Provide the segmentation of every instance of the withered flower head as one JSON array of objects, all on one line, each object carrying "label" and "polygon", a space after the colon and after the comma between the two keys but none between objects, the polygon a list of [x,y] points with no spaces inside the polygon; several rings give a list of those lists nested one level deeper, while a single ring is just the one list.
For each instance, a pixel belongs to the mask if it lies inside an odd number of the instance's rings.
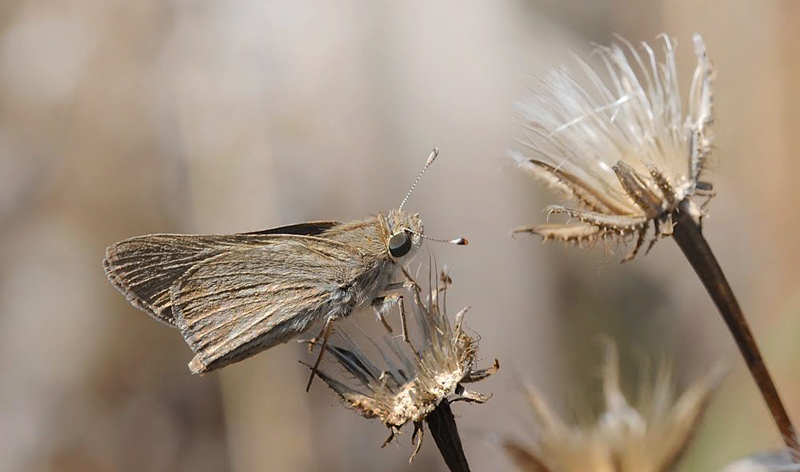
[{"label": "withered flower head", "polygon": [[783,472],[800,471],[800,464],[793,459],[792,453],[788,448],[781,451],[765,452],[754,454],[746,458],[737,461],[724,467],[720,472]]},{"label": "withered flower head", "polygon": [[605,410],[595,423],[584,427],[567,425],[550,409],[545,401],[533,388],[529,389],[528,396],[535,418],[535,444],[531,449],[513,440],[503,442],[504,449],[521,470],[536,472],[660,472],[671,470],[687,445],[715,386],[720,378],[718,373],[711,374],[692,385],[677,400],[674,396],[669,369],[661,367],[654,385],[640,386],[638,408],[632,407],[620,390],[617,354],[613,344],[608,343],[603,378]]},{"label": "withered flower head", "polygon": [[705,212],[689,198],[695,195],[711,195],[711,185],[700,180],[712,147],[712,81],[714,73],[700,35],[694,35],[694,42],[697,64],[691,84],[686,116],[682,111],[675,61],[675,43],[663,35],[663,62],[659,62],[653,49],[644,42],[641,46],[644,55],[627,41],[595,49],[596,66],[577,58],[586,87],[564,70],[554,70],[544,81],[538,95],[520,105],[525,138],[519,142],[530,150],[529,156],[511,152],[519,167],[561,193],[570,206],[552,205],[547,208],[548,214],[566,214],[570,219],[565,223],[521,228],[515,231],[539,234],[545,241],[556,240],[589,246],[602,239],[626,240],[633,235],[638,235],[637,244],[625,260],[633,258],[643,243],[649,226],[654,226],[653,243],[658,237],[671,234],[673,212],[686,211],[698,224]]},{"label": "withered flower head", "polygon": [[440,405],[460,401],[484,403],[489,397],[464,389],[463,384],[482,380],[496,371],[499,366],[497,360],[489,369],[477,369],[478,342],[464,331],[463,320],[467,308],[458,311],[452,323],[446,313],[446,291],[452,280],[443,272],[441,279],[433,284],[427,296],[423,301],[420,287],[409,277],[410,300],[397,298],[403,320],[407,315],[411,321],[409,328],[411,339],[406,343],[399,337],[386,337],[382,345],[374,343],[379,359],[374,359],[344,331],[336,331],[325,355],[327,360],[332,360],[342,368],[339,376],[326,368],[317,373],[340,397],[345,404],[367,418],[376,418],[389,428],[390,434],[382,446],[388,445],[404,425],[410,422],[415,426],[412,440],[417,444],[411,460],[422,446],[422,424]]}]

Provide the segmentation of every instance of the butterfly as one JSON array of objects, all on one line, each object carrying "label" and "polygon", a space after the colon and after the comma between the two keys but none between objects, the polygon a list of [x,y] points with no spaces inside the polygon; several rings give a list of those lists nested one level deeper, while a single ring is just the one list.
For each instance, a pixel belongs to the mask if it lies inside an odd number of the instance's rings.
[{"label": "butterfly", "polygon": [[[404,205],[422,175],[439,153],[435,148],[398,209],[350,222],[323,221],[295,224],[256,232],[215,235],[156,234],[139,236],[121,241],[107,248],[103,264],[108,280],[135,306],[160,321],[178,329],[195,355],[188,367],[193,374],[203,374],[242,360],[296,337],[322,321],[323,349],[335,321],[347,317],[357,309],[371,303],[390,287],[399,265],[419,249],[425,236],[419,215],[403,211]],[[467,239],[459,238],[445,242],[462,245],[467,244]]]}]

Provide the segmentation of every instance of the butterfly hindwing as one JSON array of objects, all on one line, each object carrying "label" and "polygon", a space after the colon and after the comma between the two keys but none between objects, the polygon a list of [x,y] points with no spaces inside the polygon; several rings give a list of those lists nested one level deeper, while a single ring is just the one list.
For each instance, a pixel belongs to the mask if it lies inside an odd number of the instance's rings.
[{"label": "butterfly hindwing", "polygon": [[183,275],[171,288],[171,302],[175,320],[185,339],[196,355],[189,368],[195,373],[206,372],[237,361],[286,341],[307,330],[311,325],[327,316],[336,317],[347,316],[353,307],[372,294],[360,293],[354,288],[356,279],[369,276],[368,272],[382,268],[365,266],[360,253],[348,245],[321,238],[286,235],[278,237],[261,246],[241,248],[223,253],[198,263]]}]

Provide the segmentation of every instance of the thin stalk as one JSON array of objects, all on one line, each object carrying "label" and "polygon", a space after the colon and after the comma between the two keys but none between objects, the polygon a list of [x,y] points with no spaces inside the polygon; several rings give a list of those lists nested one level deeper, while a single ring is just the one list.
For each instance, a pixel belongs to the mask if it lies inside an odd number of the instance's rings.
[{"label": "thin stalk", "polygon": [[723,272],[702,233],[700,228],[686,211],[677,211],[674,216],[675,222],[673,237],[695,271],[713,300],[729,329],[765,401],[785,443],[791,450],[795,461],[800,461],[800,446],[796,432],[767,368],[747,321]]},{"label": "thin stalk", "polygon": [[447,400],[443,400],[437,407],[426,419],[429,428],[437,446],[448,467],[451,472],[469,472],[470,468],[464,453],[457,427],[452,411]]}]

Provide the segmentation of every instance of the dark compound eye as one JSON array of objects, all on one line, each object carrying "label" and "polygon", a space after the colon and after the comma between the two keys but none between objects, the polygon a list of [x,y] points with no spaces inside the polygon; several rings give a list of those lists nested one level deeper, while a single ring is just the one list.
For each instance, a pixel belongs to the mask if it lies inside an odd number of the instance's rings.
[{"label": "dark compound eye", "polygon": [[405,256],[410,251],[412,244],[409,235],[405,231],[394,234],[390,239],[388,245],[389,252],[393,257],[398,258]]}]

